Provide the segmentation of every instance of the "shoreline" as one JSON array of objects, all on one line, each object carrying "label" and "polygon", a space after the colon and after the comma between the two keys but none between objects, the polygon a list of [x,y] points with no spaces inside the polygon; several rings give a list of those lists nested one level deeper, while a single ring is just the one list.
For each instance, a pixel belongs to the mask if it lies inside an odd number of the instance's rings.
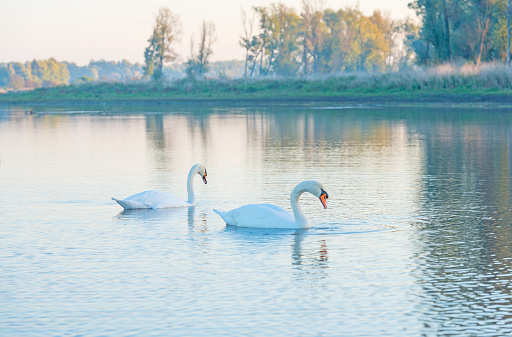
[{"label": "shoreline", "polygon": [[13,91],[0,94],[0,104],[18,105],[23,104],[108,104],[112,105],[135,104],[157,104],[161,105],[184,104],[214,104],[218,105],[263,104],[313,104],[317,103],[400,105],[434,105],[485,104],[512,105],[512,81],[505,77],[496,79],[492,77],[492,81],[483,76],[450,76],[438,78],[434,76],[420,80],[400,74],[382,74],[369,77],[359,77],[351,76],[316,79],[203,80],[180,79],[169,82],[105,82],[60,86],[22,91]]},{"label": "shoreline", "polygon": [[251,104],[255,105],[298,104],[303,105],[328,103],[386,105],[444,105],[501,105],[512,106],[512,95],[500,94],[455,94],[451,93],[441,94],[422,94],[412,93],[406,96],[393,94],[385,95],[381,94],[375,95],[371,94],[353,95],[327,96],[316,95],[297,97],[231,97],[215,98],[198,96],[194,97],[166,98],[162,97],[146,98],[125,97],[113,98],[83,98],[71,99],[67,98],[57,99],[41,99],[28,98],[3,99],[0,94],[0,105],[11,105],[15,106],[24,105],[186,105],[190,104],[197,105],[242,105]]}]

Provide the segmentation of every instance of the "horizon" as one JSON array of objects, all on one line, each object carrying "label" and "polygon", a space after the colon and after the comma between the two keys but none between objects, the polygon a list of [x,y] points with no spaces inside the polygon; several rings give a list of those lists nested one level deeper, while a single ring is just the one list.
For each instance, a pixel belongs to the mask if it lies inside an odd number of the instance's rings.
[{"label": "horizon", "polygon": [[[0,55],[0,63],[23,62],[53,58],[60,62],[76,63],[79,67],[87,65],[92,61],[125,61],[144,64],[143,55],[154,24],[155,16],[159,8],[166,7],[179,16],[182,23],[182,37],[176,48],[180,57],[176,63],[184,62],[189,55],[191,35],[198,35],[199,26],[202,21],[213,21],[216,27],[217,40],[213,47],[212,62],[220,61],[243,60],[243,50],[238,43],[242,30],[241,10],[248,12],[254,6],[268,6],[274,3],[280,2],[299,11],[302,1],[294,0],[274,1],[266,0],[235,1],[221,0],[214,1],[194,0],[174,6],[173,1],[149,0],[143,3],[132,0],[126,1],[115,0],[105,1],[94,0],[81,4],[71,4],[63,0],[51,0],[44,2],[33,0],[21,0],[13,3],[0,2],[0,41],[2,48]],[[369,16],[377,9],[396,20],[415,16],[407,6],[410,0],[394,0],[385,8],[379,7],[382,3],[377,0],[343,1],[326,0],[323,7],[336,10],[344,8],[359,8],[364,15]]]}]

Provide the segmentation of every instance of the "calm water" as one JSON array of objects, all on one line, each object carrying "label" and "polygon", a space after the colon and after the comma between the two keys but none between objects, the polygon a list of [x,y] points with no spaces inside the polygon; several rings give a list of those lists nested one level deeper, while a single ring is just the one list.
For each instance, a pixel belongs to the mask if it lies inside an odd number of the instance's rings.
[{"label": "calm water", "polygon": [[[29,107],[0,107],[0,336],[458,336],[498,336],[512,333],[512,211],[511,207],[512,115],[508,109],[492,108],[425,109],[342,106],[334,105],[305,106],[114,106],[36,107],[37,115],[24,114]],[[316,197],[306,194],[300,199],[312,228],[301,231],[228,228],[212,209],[228,210],[248,203],[269,202],[290,209],[289,194],[297,182],[310,179],[321,181],[329,192],[328,209],[324,210]],[[165,190],[185,199],[187,172],[194,163],[203,163],[208,169],[208,185],[195,179],[196,209],[123,211],[110,197],[122,198],[147,189]]]}]

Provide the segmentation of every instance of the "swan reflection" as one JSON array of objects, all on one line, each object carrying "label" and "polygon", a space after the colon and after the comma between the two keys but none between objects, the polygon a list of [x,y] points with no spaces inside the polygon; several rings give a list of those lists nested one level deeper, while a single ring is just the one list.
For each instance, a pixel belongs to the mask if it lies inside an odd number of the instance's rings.
[{"label": "swan reflection", "polygon": [[297,233],[293,236],[293,240],[291,245],[292,253],[292,264],[295,268],[294,269],[295,273],[294,273],[296,280],[305,280],[303,279],[316,280],[327,277],[326,270],[328,267],[328,250],[326,240],[322,239],[314,242],[305,244],[303,241],[308,237],[303,233]]},{"label": "swan reflection", "polygon": [[293,230],[285,229],[274,229],[248,228],[233,226],[227,226],[224,230],[226,233],[230,233],[236,236],[238,246],[243,248],[250,244],[251,249],[263,250],[267,252],[271,251],[272,247],[278,247],[290,244],[291,250],[287,253],[290,266],[295,279],[299,281],[309,280],[315,282],[328,276],[326,271],[329,266],[329,251],[326,239],[318,239],[318,235],[310,235],[310,231],[306,229]]},{"label": "swan reflection", "polygon": [[[163,220],[167,218],[175,219],[178,217],[183,216],[185,209],[183,208],[167,208],[165,209],[125,209],[118,214],[116,218],[120,220],[143,220],[151,222],[155,220]],[[191,206],[190,209],[194,209]]]},{"label": "swan reflection", "polygon": [[[148,223],[173,223],[180,222],[188,224],[189,230],[194,228],[195,224],[195,207],[190,207],[186,208],[147,209],[122,210],[115,218],[122,221],[134,221]],[[184,221],[180,221],[181,218]]]}]

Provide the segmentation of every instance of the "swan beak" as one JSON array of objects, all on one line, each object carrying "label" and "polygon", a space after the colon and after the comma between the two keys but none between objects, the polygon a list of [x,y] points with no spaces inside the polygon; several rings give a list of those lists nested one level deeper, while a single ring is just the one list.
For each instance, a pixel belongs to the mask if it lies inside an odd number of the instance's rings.
[{"label": "swan beak", "polygon": [[205,184],[207,184],[206,173],[203,175],[202,174],[202,179]]},{"label": "swan beak", "polygon": [[325,210],[327,207],[327,202],[326,204],[328,196],[327,191],[326,193],[323,189],[319,198]]}]

